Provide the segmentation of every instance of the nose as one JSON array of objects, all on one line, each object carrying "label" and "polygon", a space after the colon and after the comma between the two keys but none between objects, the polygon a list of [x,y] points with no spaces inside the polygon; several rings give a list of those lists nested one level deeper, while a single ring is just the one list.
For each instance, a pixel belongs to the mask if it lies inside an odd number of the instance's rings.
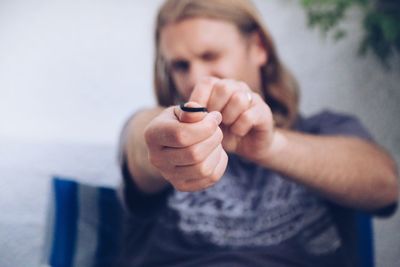
[{"label": "nose", "polygon": [[193,89],[196,84],[203,78],[209,76],[213,76],[213,73],[210,67],[206,64],[199,62],[193,62],[190,67],[189,76],[189,80],[188,78],[190,88],[192,88]]}]

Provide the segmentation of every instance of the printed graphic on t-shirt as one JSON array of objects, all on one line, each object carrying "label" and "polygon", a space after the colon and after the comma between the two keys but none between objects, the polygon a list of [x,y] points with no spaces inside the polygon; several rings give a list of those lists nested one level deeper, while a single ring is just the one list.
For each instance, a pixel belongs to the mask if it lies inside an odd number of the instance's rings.
[{"label": "printed graphic on t-shirt", "polygon": [[[200,236],[212,243],[221,246],[241,247],[246,246],[262,246],[277,245],[294,236],[309,226],[321,221],[328,215],[325,206],[321,204],[320,200],[303,187],[284,179],[275,173],[269,172],[261,168],[254,168],[250,171],[231,164],[223,178],[214,186],[201,192],[189,193],[175,191],[168,201],[169,208],[176,212],[179,218],[178,225],[180,231],[184,232],[186,236]],[[335,228],[330,227],[328,232],[321,234],[319,238],[329,237],[332,241],[327,248],[319,247],[321,253],[337,249],[340,244]],[[316,239],[303,241],[307,242],[322,243]],[[318,253],[315,248],[313,253]]]}]

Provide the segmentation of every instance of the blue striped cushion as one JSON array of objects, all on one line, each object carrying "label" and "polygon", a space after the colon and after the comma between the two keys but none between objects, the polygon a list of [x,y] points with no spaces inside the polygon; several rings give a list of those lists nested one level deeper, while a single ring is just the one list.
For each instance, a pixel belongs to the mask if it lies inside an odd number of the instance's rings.
[{"label": "blue striped cushion", "polygon": [[117,260],[122,230],[122,208],[118,200],[115,189],[103,187],[97,187],[79,183],[75,181],[61,177],[54,177],[52,184],[52,197],[50,203],[47,234],[45,244],[45,248],[44,263],[52,267],[110,267]]}]

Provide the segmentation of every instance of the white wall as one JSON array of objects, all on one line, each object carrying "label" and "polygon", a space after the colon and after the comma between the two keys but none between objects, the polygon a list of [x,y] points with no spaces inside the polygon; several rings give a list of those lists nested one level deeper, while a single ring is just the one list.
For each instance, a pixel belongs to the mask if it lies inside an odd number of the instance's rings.
[{"label": "white wall", "polygon": [[[21,266],[39,257],[47,195],[47,186],[50,175],[56,173],[79,177],[87,182],[115,185],[119,175],[115,162],[115,148],[120,128],[127,116],[137,109],[154,104],[152,88],[153,22],[157,7],[161,1],[95,0],[79,1],[75,0],[59,1],[0,0],[0,212],[0,266]],[[400,77],[399,73],[400,59],[396,61],[397,66],[390,72],[383,69],[373,57],[359,58],[356,54],[358,42],[361,35],[356,19],[359,15],[354,11],[347,25],[350,30],[349,38],[337,43],[321,38],[320,34],[307,28],[304,13],[295,0],[257,0],[257,4],[262,12],[275,39],[281,56],[297,76],[302,88],[302,111],[307,115],[327,107],[359,116],[378,141],[395,155],[397,162],[400,163],[400,125],[397,118],[400,110]],[[378,266],[396,266],[400,259],[398,255],[400,244],[400,215],[388,220],[375,222]]]},{"label": "white wall", "polygon": [[7,126],[1,128],[2,134],[32,140],[80,141],[85,142],[114,143],[117,138],[118,131],[125,118],[136,108],[153,103],[151,78],[152,62],[152,31],[157,2],[146,1],[7,1],[1,0],[0,5],[0,59],[1,90],[0,121]]}]

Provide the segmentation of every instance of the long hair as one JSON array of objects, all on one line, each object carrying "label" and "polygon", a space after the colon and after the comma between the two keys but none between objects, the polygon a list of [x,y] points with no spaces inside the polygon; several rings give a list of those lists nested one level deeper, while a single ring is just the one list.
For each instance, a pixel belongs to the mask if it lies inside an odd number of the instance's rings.
[{"label": "long hair", "polygon": [[278,56],[274,43],[255,6],[248,0],[167,0],[161,7],[157,17],[155,35],[155,49],[154,84],[155,92],[158,103],[162,106],[168,106],[176,104],[179,100],[177,91],[164,59],[161,54],[160,49],[160,39],[161,31],[166,25],[195,17],[203,17],[222,20],[232,23],[238,28],[239,32],[245,36],[257,32],[260,36],[263,44],[268,54],[268,62],[260,68],[261,76],[261,93],[264,99],[271,109],[277,126],[286,128],[292,126],[298,115],[298,103],[299,99],[298,86],[294,77],[285,67],[281,62]]}]

